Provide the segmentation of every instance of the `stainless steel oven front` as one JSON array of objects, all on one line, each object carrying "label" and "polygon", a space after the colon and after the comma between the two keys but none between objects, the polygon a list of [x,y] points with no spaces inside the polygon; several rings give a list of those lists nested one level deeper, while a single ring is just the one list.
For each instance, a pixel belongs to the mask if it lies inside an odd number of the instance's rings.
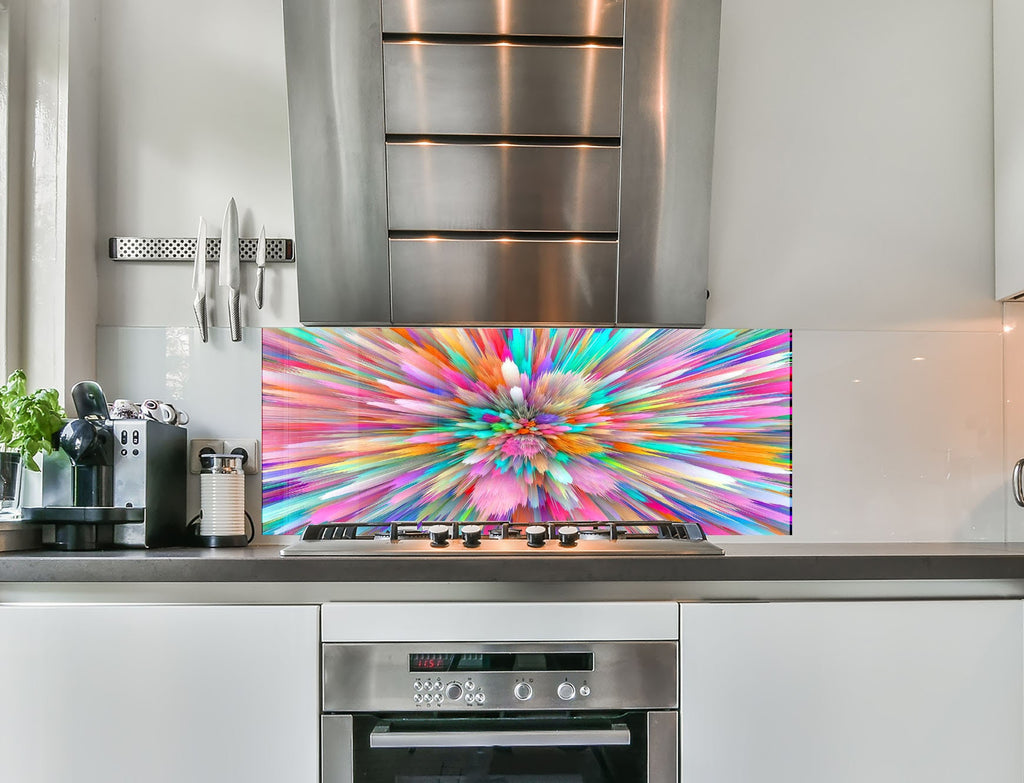
[{"label": "stainless steel oven front", "polygon": [[329,643],[323,645],[322,780],[326,783],[677,783],[679,743],[678,690],[678,644],[672,641],[462,643]]}]

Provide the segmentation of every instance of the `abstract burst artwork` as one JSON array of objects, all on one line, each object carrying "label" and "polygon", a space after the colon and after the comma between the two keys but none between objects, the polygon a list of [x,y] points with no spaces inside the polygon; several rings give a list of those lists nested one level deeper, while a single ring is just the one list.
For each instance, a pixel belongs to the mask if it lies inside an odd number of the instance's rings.
[{"label": "abstract burst artwork", "polygon": [[394,521],[694,520],[709,534],[788,534],[791,529],[791,332],[783,330],[588,328],[291,328],[263,330],[263,532],[295,534],[311,523],[365,520],[368,525]]}]

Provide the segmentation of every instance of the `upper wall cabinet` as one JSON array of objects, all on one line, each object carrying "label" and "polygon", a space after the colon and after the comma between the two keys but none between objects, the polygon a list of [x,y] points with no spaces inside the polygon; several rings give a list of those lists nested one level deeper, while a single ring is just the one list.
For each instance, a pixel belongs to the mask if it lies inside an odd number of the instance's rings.
[{"label": "upper wall cabinet", "polygon": [[997,299],[1014,299],[1024,296],[1024,0],[993,0],[994,173],[995,199],[995,293]]},{"label": "upper wall cabinet", "polygon": [[721,0],[305,0],[284,0],[284,16],[300,317],[307,325],[538,323],[702,325],[704,321]]}]

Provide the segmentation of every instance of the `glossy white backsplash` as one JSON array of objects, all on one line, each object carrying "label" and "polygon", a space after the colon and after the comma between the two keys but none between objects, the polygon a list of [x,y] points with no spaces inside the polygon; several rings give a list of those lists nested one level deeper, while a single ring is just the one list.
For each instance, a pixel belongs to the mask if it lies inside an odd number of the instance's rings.
[{"label": "glossy white backsplash", "polygon": [[[141,328],[99,327],[97,331],[98,358],[97,378],[110,402],[120,397],[137,401],[150,398],[166,401],[189,413],[188,438],[261,438],[261,329],[244,328],[241,342],[231,343],[229,328],[209,328],[209,343],[203,344],[195,327]],[[261,523],[261,475],[248,475],[246,479],[246,507],[259,532]],[[199,511],[199,476],[189,476],[187,509],[190,518]]]},{"label": "glossy white backsplash", "polygon": [[[998,333],[796,331],[793,337],[793,537],[782,540],[874,542],[1003,540],[1006,520],[1002,398],[1002,336]],[[100,356],[98,379],[111,399],[161,397],[190,413],[189,437],[261,437],[261,346],[259,329],[245,329],[242,343],[230,343],[227,328],[211,328],[211,341],[203,345],[195,328],[100,327],[97,334]],[[260,476],[247,477],[247,508],[259,526]],[[198,513],[198,480],[190,477],[189,514]],[[749,537],[770,546],[773,537]]]},{"label": "glossy white backsplash", "polygon": [[1010,478],[1014,464],[1024,457],[1024,302],[1005,302],[1004,307],[1004,324],[1003,347],[1004,381],[1003,389],[1004,399],[1005,431],[1002,469],[1007,526],[1007,541],[1024,541],[1024,509],[1015,503],[1010,487]]},{"label": "glossy white backsplash", "polygon": [[996,333],[910,332],[841,332],[799,331],[794,333],[793,458],[794,538],[807,541],[1003,541],[1004,532],[1003,492],[1006,478],[1002,468],[1001,335]]}]

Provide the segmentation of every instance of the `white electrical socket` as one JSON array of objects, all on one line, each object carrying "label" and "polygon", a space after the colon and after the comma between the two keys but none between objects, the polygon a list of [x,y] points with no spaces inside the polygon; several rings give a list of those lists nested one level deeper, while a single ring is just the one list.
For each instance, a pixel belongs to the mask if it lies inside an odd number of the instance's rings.
[{"label": "white electrical socket", "polygon": [[228,454],[235,453],[239,453],[235,450],[240,450],[245,453],[246,458],[243,464],[243,470],[245,474],[249,475],[261,473],[261,466],[260,443],[257,439],[226,438],[223,442],[224,453]]},{"label": "white electrical socket", "polygon": [[198,475],[201,471],[200,453],[207,449],[211,449],[211,453],[224,453],[225,445],[225,441],[216,439],[197,439],[190,440],[189,447],[189,473]]}]

